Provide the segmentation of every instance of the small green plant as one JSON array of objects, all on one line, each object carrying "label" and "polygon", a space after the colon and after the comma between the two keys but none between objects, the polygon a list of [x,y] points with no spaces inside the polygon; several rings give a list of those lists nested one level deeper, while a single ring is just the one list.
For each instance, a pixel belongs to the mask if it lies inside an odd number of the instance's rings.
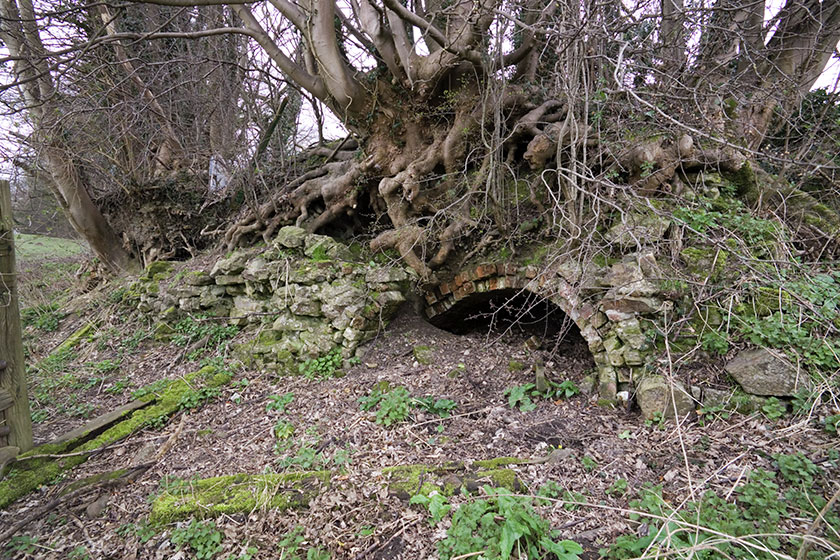
[{"label": "small green plant", "polygon": [[279,440],[285,440],[289,439],[294,435],[295,429],[294,425],[290,422],[281,419],[276,422],[274,426],[273,430],[275,437]]},{"label": "small green plant", "polygon": [[170,381],[169,379],[158,379],[150,384],[143,386],[132,392],[132,398],[137,399],[141,399],[146,396],[159,394],[162,391],[169,385]]},{"label": "small green plant", "polygon": [[327,251],[323,244],[318,246],[314,247],[310,257],[312,261],[317,263],[324,262],[328,262],[331,260],[327,253]]},{"label": "small green plant", "polygon": [[659,411],[654,413],[652,418],[645,420],[645,426],[663,430],[665,427],[665,417],[663,413]]},{"label": "small green plant", "polygon": [[726,336],[716,331],[705,331],[701,338],[701,347],[708,352],[715,355],[725,355],[729,350],[729,342]]},{"label": "small green plant", "polygon": [[405,387],[396,387],[385,394],[380,400],[375,422],[386,427],[396,423],[402,422],[408,417],[411,401],[411,395]]},{"label": "small green plant", "polygon": [[280,557],[284,560],[330,560],[331,556],[329,552],[319,547],[311,547],[307,549],[304,557],[303,554],[303,548],[306,540],[303,534],[303,528],[299,526],[284,536],[278,543],[278,547],[280,552]]},{"label": "small green plant", "polygon": [[442,520],[450,511],[452,506],[448,502],[448,498],[437,492],[431,492],[428,496],[424,494],[417,494],[410,499],[410,504],[418,504],[424,506],[428,509],[431,516],[429,524],[433,526]]},{"label": "small green plant", "polygon": [[581,459],[581,463],[585,470],[590,472],[597,467],[597,463],[593,457],[586,455]]},{"label": "small green plant", "polygon": [[504,393],[508,400],[508,404],[510,408],[519,408],[519,410],[525,412],[534,410],[536,406],[531,399],[530,396],[534,396],[535,385],[532,383],[507,388]]},{"label": "small green plant", "polygon": [[323,466],[325,462],[323,454],[307,444],[303,444],[298,450],[295,456],[286,458],[279,461],[280,468],[289,468],[294,467],[303,470],[311,470]]},{"label": "small green plant", "polygon": [[823,424],[823,428],[829,433],[838,434],[838,430],[840,426],[840,414],[827,416]]},{"label": "small green plant", "polygon": [[22,309],[20,313],[22,326],[25,328],[31,327],[44,332],[52,332],[58,329],[59,324],[64,315],[60,310],[58,303],[51,303],[28,308]]},{"label": "small green plant", "polygon": [[775,420],[782,417],[787,412],[787,408],[786,404],[775,397],[770,397],[761,407],[762,412],[771,420]]},{"label": "small green plant", "polygon": [[101,374],[106,374],[119,369],[121,364],[121,360],[117,359],[105,359],[98,362],[90,362],[86,364],[93,372]]},{"label": "small green plant", "polygon": [[341,350],[337,347],[322,357],[307,360],[299,365],[299,373],[308,379],[328,379],[336,376],[342,364]]},{"label": "small green plant", "polygon": [[86,547],[82,546],[77,546],[68,553],[66,558],[69,560],[90,560],[90,555]]},{"label": "small green plant", "polygon": [[169,420],[169,416],[165,414],[162,414],[146,419],[145,425],[152,429],[158,430],[163,428]]},{"label": "small green plant", "polygon": [[571,380],[565,380],[556,385],[555,390],[555,396],[559,398],[570,398],[577,395],[581,392],[580,388]]},{"label": "small green plant", "polygon": [[193,552],[197,560],[210,560],[222,550],[221,543],[223,539],[223,535],[212,521],[200,522],[193,519],[188,525],[173,530],[170,539],[179,548],[189,547]]},{"label": "small green plant", "polygon": [[12,551],[21,554],[34,554],[37,550],[39,546],[37,538],[26,535],[14,535],[8,540],[7,548]]},{"label": "small green plant", "polygon": [[413,400],[413,404],[417,407],[425,410],[442,418],[447,418],[454,409],[458,407],[455,401],[448,399],[436,398],[432,396],[427,396],[425,397],[417,398]]},{"label": "small green plant", "polygon": [[43,375],[50,376],[56,374],[62,371],[70,362],[76,358],[76,354],[72,349],[64,348],[52,353],[37,364],[37,368]]},{"label": "small green plant", "polygon": [[352,462],[351,453],[348,449],[337,449],[333,454],[332,460],[335,465],[339,467],[345,467]]},{"label": "small green plant", "polygon": [[185,393],[181,398],[178,405],[180,410],[192,410],[201,406],[205,403],[216,398],[221,394],[221,390],[217,387],[202,387],[204,388],[190,390]]},{"label": "small green plant", "polygon": [[48,411],[44,409],[33,409],[31,413],[31,419],[33,423],[41,423],[47,420],[50,415]]},{"label": "small green plant", "polygon": [[240,328],[234,325],[221,324],[211,318],[203,316],[188,317],[175,324],[174,329],[176,333],[172,340],[177,346],[187,346],[192,343],[207,338],[206,346],[215,347],[235,336]]},{"label": "small green plant", "polygon": [[291,532],[286,534],[278,543],[278,547],[282,558],[292,559],[296,560],[300,558],[298,554],[301,546],[305,541],[303,534],[303,527],[297,526]]},{"label": "small green plant", "polygon": [[623,478],[618,478],[620,479],[616,479],[606,491],[607,495],[613,495],[622,496],[626,493],[628,488],[628,484],[627,480]]},{"label": "small green plant", "polygon": [[447,537],[437,544],[441,560],[467,557],[481,550],[483,558],[509,560],[515,550],[518,558],[542,558],[551,557],[560,560],[577,560],[583,552],[582,547],[573,541],[557,539],[557,532],[551,530],[548,522],[535,512],[530,504],[530,498],[515,496],[505,489],[495,489],[485,486],[486,498],[463,504],[453,513],[451,526],[447,531]]},{"label": "small green plant", "polygon": [[821,473],[820,468],[800,452],[792,454],[777,454],[773,456],[784,479],[789,482],[798,486],[803,486],[809,489],[814,483],[815,477]]},{"label": "small green plant", "polygon": [[105,392],[111,394],[121,394],[130,386],[130,382],[128,378],[123,378],[113,383],[109,386],[104,389]]},{"label": "small green plant", "polygon": [[271,395],[265,408],[266,412],[274,411],[278,411],[281,413],[286,413],[286,407],[293,401],[295,396],[293,392],[288,392],[282,395]]}]

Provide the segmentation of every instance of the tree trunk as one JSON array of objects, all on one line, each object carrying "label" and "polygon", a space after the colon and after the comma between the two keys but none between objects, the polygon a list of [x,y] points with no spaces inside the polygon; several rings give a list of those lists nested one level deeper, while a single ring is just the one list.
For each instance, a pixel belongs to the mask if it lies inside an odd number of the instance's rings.
[{"label": "tree trunk", "polygon": [[51,145],[45,148],[45,164],[53,179],[52,184],[56,197],[73,227],[88,243],[91,249],[107,268],[116,272],[137,270],[138,264],[132,258],[89,195],[87,191],[81,183],[76,169],[66,151],[59,146]]},{"label": "tree trunk", "polygon": [[0,448],[7,445],[16,447],[25,452],[33,446],[31,419],[26,387],[24,364],[15,263],[14,240],[10,186],[8,181],[0,181],[0,408],[6,408],[0,411],[0,429],[5,435],[0,436]]}]

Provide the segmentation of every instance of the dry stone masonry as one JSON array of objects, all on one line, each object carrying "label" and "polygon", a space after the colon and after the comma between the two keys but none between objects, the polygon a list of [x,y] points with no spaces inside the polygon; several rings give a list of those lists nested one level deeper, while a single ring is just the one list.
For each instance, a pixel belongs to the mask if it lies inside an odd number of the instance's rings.
[{"label": "dry stone masonry", "polygon": [[186,316],[225,317],[230,324],[254,329],[252,341],[236,347],[237,354],[245,363],[278,370],[297,371],[297,364],[337,351],[345,360],[353,357],[361,344],[373,338],[384,326],[403,301],[412,284],[412,273],[399,267],[382,267],[358,261],[347,247],[326,236],[310,234],[297,227],[284,227],[268,246],[234,253],[217,261],[209,270],[194,270],[172,276],[173,263],[155,262],[131,289],[139,294],[139,311],[156,312],[162,320],[157,329],[159,336],[172,335],[175,322]]},{"label": "dry stone masonry", "polygon": [[[160,319],[156,334],[163,337],[174,334],[173,325],[186,316],[218,317],[253,332],[250,341],[236,347],[237,354],[246,364],[295,373],[300,363],[333,353],[346,360],[358,355],[362,344],[378,334],[395,311],[417,287],[417,278],[407,267],[382,267],[354,256],[349,248],[329,237],[307,233],[301,228],[285,227],[267,246],[234,252],[206,269],[173,273],[173,263],[154,262],[131,288],[141,311],[157,313]],[[602,400],[633,396],[646,417],[683,415],[694,411],[701,402],[714,405],[726,401],[730,393],[688,386],[667,378],[662,348],[655,345],[650,334],[674,319],[675,305],[663,287],[672,271],[660,265],[653,251],[629,253],[617,261],[601,264],[566,261],[550,266],[522,265],[508,261],[474,263],[423,293],[425,315],[433,322],[438,322],[457,304],[479,294],[501,290],[531,292],[556,304],[577,326],[592,354],[598,371],[593,382]],[[732,360],[727,369],[747,392],[757,395],[790,395],[804,383],[794,367],[766,351],[746,351]],[[624,230],[613,234],[618,238],[630,234]],[[655,228],[659,235],[665,226]]]}]

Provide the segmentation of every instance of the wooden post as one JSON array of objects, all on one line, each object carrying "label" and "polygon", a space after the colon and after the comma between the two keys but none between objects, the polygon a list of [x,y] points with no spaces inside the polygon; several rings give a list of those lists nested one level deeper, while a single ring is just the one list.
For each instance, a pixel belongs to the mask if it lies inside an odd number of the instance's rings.
[{"label": "wooden post", "polygon": [[0,410],[0,435],[0,447],[11,446],[18,448],[22,452],[31,448],[33,444],[31,418],[27,394],[16,275],[11,196],[9,181],[0,180]]}]

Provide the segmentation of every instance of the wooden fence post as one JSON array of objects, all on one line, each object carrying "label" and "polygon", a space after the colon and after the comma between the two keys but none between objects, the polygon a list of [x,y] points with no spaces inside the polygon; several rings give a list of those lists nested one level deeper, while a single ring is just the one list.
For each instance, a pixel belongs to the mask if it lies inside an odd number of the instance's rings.
[{"label": "wooden fence post", "polygon": [[16,275],[11,196],[9,181],[0,180],[0,447],[9,446],[18,448],[21,453],[29,449],[33,446],[31,418],[27,394]]}]

